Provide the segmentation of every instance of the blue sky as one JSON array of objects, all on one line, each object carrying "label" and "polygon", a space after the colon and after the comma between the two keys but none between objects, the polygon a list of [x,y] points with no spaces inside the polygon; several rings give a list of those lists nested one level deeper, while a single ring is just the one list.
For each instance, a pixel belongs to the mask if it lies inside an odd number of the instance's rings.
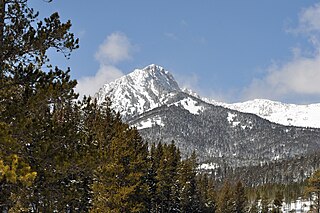
[{"label": "blue sky", "polygon": [[228,102],[236,102],[256,98],[264,98],[293,103],[309,103],[320,102],[320,2],[313,0],[219,0],[187,1],[177,0],[173,1],[165,0],[160,1],[140,0],[135,1],[113,0],[67,0],[61,1],[55,0],[49,4],[39,0],[30,0],[33,7],[40,11],[41,15],[46,16],[55,11],[60,13],[62,20],[71,20],[73,24],[72,30],[80,40],[80,48],[73,53],[70,60],[66,60],[60,55],[52,54],[52,62],[63,68],[72,67],[72,77],[79,81],[78,91],[82,94],[93,94],[102,85],[130,72],[136,68],[142,68],[152,63],[160,65],[171,72],[176,78],[181,87],[186,86],[204,96]]}]

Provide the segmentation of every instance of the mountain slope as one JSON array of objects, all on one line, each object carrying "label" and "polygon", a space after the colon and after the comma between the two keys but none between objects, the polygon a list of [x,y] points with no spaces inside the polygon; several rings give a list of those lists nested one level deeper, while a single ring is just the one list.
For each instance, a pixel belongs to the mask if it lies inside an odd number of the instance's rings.
[{"label": "mountain slope", "polygon": [[248,102],[229,104],[221,103],[213,102],[213,103],[232,109],[243,112],[256,114],[257,115],[272,122],[284,125],[290,126],[311,127],[316,128],[320,128],[320,104],[299,105],[291,104],[286,104],[279,102],[272,101],[263,99],[254,99],[256,100],[246,101]]},{"label": "mountain slope", "polygon": [[273,123],[254,114],[239,112],[251,109],[267,117],[281,114],[291,108],[279,103],[257,100],[241,104],[230,105],[218,103],[211,104],[204,101],[199,97],[185,90],[181,90],[171,74],[160,66],[151,65],[143,69],[137,69],[128,75],[121,78],[112,83],[106,85],[98,92],[97,97],[100,104],[107,95],[112,99],[114,109],[120,112],[124,120],[133,126],[137,127],[143,136],[151,141],[157,141],[170,142],[174,140],[186,156],[195,149],[201,161],[210,163],[214,165],[220,165],[235,167],[263,164],[277,160],[286,159],[313,153],[320,150],[320,129],[286,126]]},{"label": "mountain slope", "polygon": [[173,140],[187,156],[195,149],[201,161],[205,161],[219,165],[224,164],[228,166],[235,167],[255,165],[276,160],[285,159],[312,153],[320,149],[320,129],[315,129],[292,127],[287,127],[277,124],[272,123],[255,115],[243,113],[217,106],[210,105],[185,94],[179,94],[181,100],[174,103],[184,102],[182,100],[192,99],[202,110],[197,113],[193,113],[178,104],[166,105],[156,108],[141,115],[130,121],[130,124],[139,127],[146,122],[153,124],[140,129],[141,134],[150,141],[154,141],[161,140],[167,143]]}]

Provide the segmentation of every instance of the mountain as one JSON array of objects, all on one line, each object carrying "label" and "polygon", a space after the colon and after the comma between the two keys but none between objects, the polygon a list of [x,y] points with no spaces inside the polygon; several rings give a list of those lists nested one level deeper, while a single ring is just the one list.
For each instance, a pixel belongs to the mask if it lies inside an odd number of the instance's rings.
[{"label": "mountain", "polygon": [[[288,120],[287,117],[280,118],[286,114],[281,112],[292,109],[300,109],[291,113],[298,112],[298,115],[291,117],[298,120],[300,111],[306,108],[313,110],[311,106],[293,106],[265,100],[256,100],[239,104],[230,105],[216,102],[212,104],[188,90],[182,90],[169,72],[157,65],[150,65],[143,69],[136,69],[131,73],[109,84],[104,85],[97,94],[98,102],[102,103],[107,95],[111,99],[113,108],[121,114],[123,119],[131,125],[137,127],[144,138],[152,142],[162,141],[169,144],[173,139],[184,155],[188,155],[195,149],[203,166],[208,165],[212,168],[238,168],[250,166],[268,165],[272,162],[285,161],[303,156],[312,155],[320,150],[320,129],[316,128],[288,126],[274,123],[261,117],[276,118],[279,114],[279,121]],[[250,113],[242,112],[250,109],[257,113],[261,116]],[[312,112],[317,116],[317,111]]]},{"label": "mountain", "polygon": [[113,108],[121,114],[124,120],[129,120],[133,117],[147,111],[166,104],[170,97],[178,93],[183,92],[210,104],[227,108],[242,112],[255,114],[269,121],[287,126],[294,126],[305,127],[320,128],[320,104],[299,105],[293,104],[288,104],[262,99],[257,99],[239,103],[230,104],[216,101],[201,97],[190,89],[180,89],[180,88],[172,75],[162,67],[154,64],[153,64],[141,69],[136,69],[131,73],[103,86],[96,95],[99,102],[100,103],[104,101],[106,96],[111,98],[113,104]]},{"label": "mountain", "polygon": [[316,128],[320,128],[320,104],[299,105],[293,104],[288,104],[262,99],[256,99],[254,100],[248,101],[241,103],[228,104],[224,103],[218,103],[214,101],[211,103],[219,105],[242,112],[250,113],[255,114],[259,116],[272,122],[288,126],[312,127]]},{"label": "mountain", "polygon": [[165,104],[168,98],[176,93],[182,92],[181,90],[171,74],[160,66],[152,64],[142,69],[136,69],[131,73],[103,86],[96,95],[98,103],[104,102],[106,96],[111,98],[113,108],[122,115],[123,120],[128,120],[137,115]]}]

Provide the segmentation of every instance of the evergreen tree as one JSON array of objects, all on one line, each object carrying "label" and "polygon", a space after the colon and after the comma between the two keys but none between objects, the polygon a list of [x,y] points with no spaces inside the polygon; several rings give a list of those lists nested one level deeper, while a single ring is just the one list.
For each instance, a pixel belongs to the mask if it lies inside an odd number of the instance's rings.
[{"label": "evergreen tree", "polygon": [[196,179],[196,169],[197,167],[196,156],[195,152],[193,152],[190,158],[188,158],[181,163],[179,171],[179,175],[180,193],[180,207],[182,212],[200,212],[199,195],[197,188]]},{"label": "evergreen tree", "polygon": [[235,192],[234,190],[235,207],[235,212],[238,213],[242,213],[247,212],[247,198],[246,196],[244,187],[241,181],[238,181],[236,185]]},{"label": "evergreen tree", "polygon": [[[27,206],[22,204],[23,199],[28,195],[27,188],[31,186],[37,174],[36,172],[31,171],[31,167],[18,157],[15,150],[15,141],[12,137],[9,130],[8,126],[4,123],[0,123],[0,136],[1,146],[6,146],[10,147],[12,150],[6,149],[7,153],[0,152],[0,212],[8,211],[9,209],[17,211],[24,210]],[[1,150],[5,149],[2,147]]]},{"label": "evergreen tree", "polygon": [[152,143],[150,147],[148,162],[148,168],[147,179],[146,179],[148,187],[148,191],[147,198],[148,196],[147,208],[151,213],[156,212],[157,212],[156,193],[156,188],[157,184],[156,177],[156,172],[158,168],[158,160],[156,156],[156,147],[155,143]]},{"label": "evergreen tree", "polygon": [[123,124],[118,116],[114,126],[116,131],[114,136],[112,137],[108,148],[103,155],[102,162],[95,172],[95,180],[93,184],[93,206],[90,212],[142,212],[146,210],[146,202],[147,186],[145,181],[147,170],[147,158],[148,152],[146,144],[143,142],[136,129],[130,129],[127,124]]},{"label": "evergreen tree", "polygon": [[162,158],[158,158],[159,162],[158,168],[156,172],[156,180],[157,184],[156,186],[157,202],[156,206],[158,212],[178,212],[180,207],[179,206],[179,198],[178,171],[180,160],[180,153],[173,143],[169,145],[163,144],[165,145],[160,144],[157,149],[157,155],[163,153],[161,157]]},{"label": "evergreen tree", "polygon": [[307,187],[305,189],[305,193],[308,193],[314,196],[315,196],[314,205],[312,205],[316,208],[317,212],[320,212],[320,170],[316,170],[312,175],[307,181]]},{"label": "evergreen tree", "polygon": [[235,205],[234,201],[233,192],[229,181],[225,181],[225,182],[222,188],[219,192],[217,207],[217,212],[220,213],[231,213],[235,212]]},{"label": "evergreen tree", "polygon": [[[77,125],[71,121],[78,116],[78,111],[74,107],[73,100],[78,96],[72,91],[77,82],[70,79],[69,70],[63,71],[56,67],[52,69],[46,53],[51,48],[61,52],[66,56],[72,51],[78,47],[78,41],[70,31],[71,22],[62,23],[57,12],[39,22],[39,13],[30,8],[27,0],[0,0],[0,6],[0,118],[0,122],[7,125],[16,144],[13,149],[9,146],[4,146],[5,141],[0,141],[1,145],[0,155],[3,159],[9,153],[16,154],[18,161],[24,164],[37,174],[32,186],[28,187],[28,196],[24,197],[23,203],[19,202],[16,206],[26,206],[36,212],[69,211],[80,208],[73,203],[82,203],[82,199],[78,199],[78,181],[75,177],[79,177],[79,166],[78,161],[80,156],[75,151],[79,143]],[[48,71],[41,70],[47,65]],[[9,205],[3,207],[9,210]]]},{"label": "evergreen tree", "polygon": [[40,67],[48,62],[49,60],[46,53],[50,48],[54,48],[57,52],[62,52],[65,56],[69,56],[71,51],[78,48],[78,39],[75,39],[73,34],[69,32],[71,26],[71,22],[61,23],[58,13],[53,13],[50,17],[46,18],[42,21],[38,21],[40,14],[28,6],[28,0],[0,0],[0,61],[1,76],[9,72],[14,71],[16,66],[20,64],[26,65],[32,63]]},{"label": "evergreen tree", "polygon": [[201,174],[197,175],[197,183],[199,195],[199,199],[200,211],[206,213],[214,213],[216,209],[216,193],[213,179],[209,178],[208,175],[209,174],[203,173],[205,174]]}]

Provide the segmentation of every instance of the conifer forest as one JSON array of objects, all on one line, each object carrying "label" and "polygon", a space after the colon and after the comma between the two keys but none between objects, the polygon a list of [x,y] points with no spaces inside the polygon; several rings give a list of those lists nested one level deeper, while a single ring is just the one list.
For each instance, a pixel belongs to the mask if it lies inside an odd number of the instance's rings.
[{"label": "conifer forest", "polygon": [[[70,69],[63,70],[51,63],[48,50],[64,55],[67,61],[80,46],[80,42],[71,31],[72,21],[62,22],[58,13],[54,13],[43,19],[39,17],[39,12],[30,7],[28,0],[0,0],[0,213],[30,212],[39,213],[63,212],[67,213],[84,212],[100,213],[107,212],[129,213],[134,212],[149,212],[153,213],[176,212],[234,213],[251,212],[281,212],[284,205],[303,198],[311,201],[313,210],[320,213],[320,171],[313,172],[306,178],[302,178],[297,181],[265,181],[254,183],[240,175],[248,176],[256,173],[257,167],[247,171],[235,170],[230,171],[226,168],[218,174],[200,170],[198,157],[195,152],[186,156],[180,152],[174,141],[167,143],[160,141],[148,141],[142,138],[138,130],[123,121],[118,113],[111,108],[112,100],[108,99],[100,105],[93,97],[78,98],[74,90],[77,83],[70,75]],[[49,5],[51,0],[40,2]]]}]

